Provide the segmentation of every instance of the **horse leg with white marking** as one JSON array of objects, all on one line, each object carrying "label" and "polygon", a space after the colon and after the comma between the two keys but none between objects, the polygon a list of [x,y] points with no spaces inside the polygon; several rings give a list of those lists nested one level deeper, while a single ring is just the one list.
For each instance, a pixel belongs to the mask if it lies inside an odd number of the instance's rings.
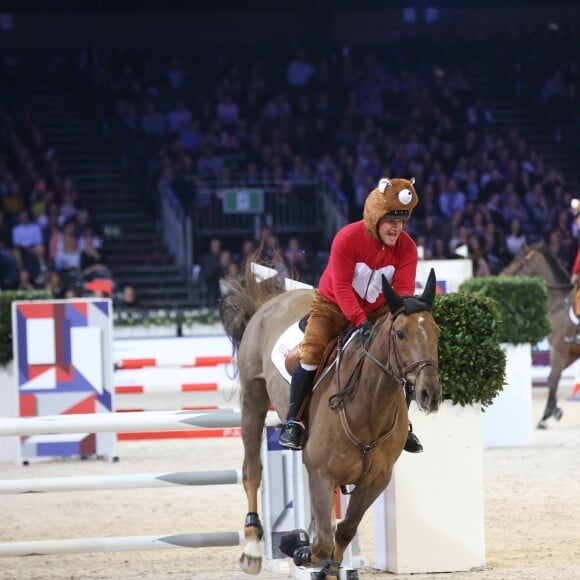
[{"label": "horse leg with white marking", "polygon": [[246,574],[259,574],[262,565],[263,549],[262,542],[263,530],[258,513],[258,490],[261,484],[262,466],[260,455],[261,440],[266,416],[270,403],[263,378],[243,381],[242,410],[242,438],[244,449],[244,458],[242,471],[244,488],[247,496],[248,506],[244,529],[246,544],[240,559],[240,567]]}]

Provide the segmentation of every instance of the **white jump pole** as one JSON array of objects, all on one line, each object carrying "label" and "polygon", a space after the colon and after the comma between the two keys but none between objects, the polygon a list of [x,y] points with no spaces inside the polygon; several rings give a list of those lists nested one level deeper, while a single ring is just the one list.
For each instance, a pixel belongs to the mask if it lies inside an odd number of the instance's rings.
[{"label": "white jump pole", "polygon": [[190,472],[156,473],[62,477],[35,479],[16,479],[0,481],[0,495],[15,494],[81,491],[146,488],[153,488],[177,486],[200,486],[238,484],[242,482],[242,470],[236,470],[225,470]]},{"label": "white jump pole", "polygon": [[226,532],[182,534],[163,536],[136,536],[101,538],[88,538],[0,543],[0,557],[16,557],[21,556],[102,552],[180,548],[194,548],[236,546],[246,543],[242,530],[237,532]]},{"label": "white jump pole", "polygon": [[[58,415],[51,415],[17,418],[0,417],[0,436],[27,436],[45,434],[121,432],[134,432],[162,430],[170,431],[175,430],[187,430],[193,427],[208,428],[218,428],[241,427],[241,414],[239,409],[226,410],[193,412],[189,411],[171,411],[137,412]],[[266,418],[266,426],[280,425],[280,420],[276,412],[269,412]]]}]

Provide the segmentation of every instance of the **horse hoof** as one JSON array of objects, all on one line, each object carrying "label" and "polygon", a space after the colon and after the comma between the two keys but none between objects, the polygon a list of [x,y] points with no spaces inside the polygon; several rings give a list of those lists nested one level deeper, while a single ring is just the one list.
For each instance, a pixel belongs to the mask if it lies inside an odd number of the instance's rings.
[{"label": "horse hoof", "polygon": [[262,565],[262,557],[260,556],[258,557],[249,555],[243,552],[239,560],[241,570],[245,573],[248,574],[256,575],[260,573]]},{"label": "horse hoof", "polygon": [[559,422],[563,415],[563,412],[559,407],[555,407],[552,414],[553,414],[554,418]]},{"label": "horse hoof", "polygon": [[338,580],[339,576],[340,564],[333,560],[327,560],[324,567],[320,571],[317,575],[316,580]]},{"label": "horse hoof", "polygon": [[546,420],[542,419],[538,424],[536,429],[543,430],[547,429],[547,424]]}]

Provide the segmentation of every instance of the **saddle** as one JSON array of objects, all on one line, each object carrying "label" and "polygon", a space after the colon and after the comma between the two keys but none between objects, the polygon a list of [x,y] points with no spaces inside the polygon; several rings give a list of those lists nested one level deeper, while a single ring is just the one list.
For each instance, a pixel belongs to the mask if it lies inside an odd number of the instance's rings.
[{"label": "saddle", "polygon": [[[337,354],[337,346],[340,342],[344,343],[355,329],[355,327],[349,327],[346,331],[331,340],[326,347],[322,358],[316,371],[314,380],[316,382],[324,369],[329,366],[335,361]],[[299,363],[300,351],[302,341],[290,350],[285,359],[285,368],[290,375],[293,375]],[[304,333],[310,314],[306,314],[299,322],[299,328]]]}]

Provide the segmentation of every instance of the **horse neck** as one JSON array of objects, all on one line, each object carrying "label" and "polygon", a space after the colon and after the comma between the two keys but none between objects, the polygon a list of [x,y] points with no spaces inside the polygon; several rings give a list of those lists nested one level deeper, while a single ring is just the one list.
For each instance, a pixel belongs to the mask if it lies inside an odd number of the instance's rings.
[{"label": "horse neck", "polygon": [[[363,357],[363,362],[355,393],[347,405],[347,413],[349,422],[358,427],[362,439],[374,440],[384,433],[392,424],[396,416],[397,410],[401,405],[401,400],[403,393],[400,383],[380,369],[374,362],[367,357]],[[382,336],[375,336],[369,348],[369,353],[382,363],[397,376],[398,370],[389,366],[395,363],[394,355],[391,350],[391,345],[387,328],[383,331],[379,331]],[[359,355],[352,353],[358,360]]]}]

